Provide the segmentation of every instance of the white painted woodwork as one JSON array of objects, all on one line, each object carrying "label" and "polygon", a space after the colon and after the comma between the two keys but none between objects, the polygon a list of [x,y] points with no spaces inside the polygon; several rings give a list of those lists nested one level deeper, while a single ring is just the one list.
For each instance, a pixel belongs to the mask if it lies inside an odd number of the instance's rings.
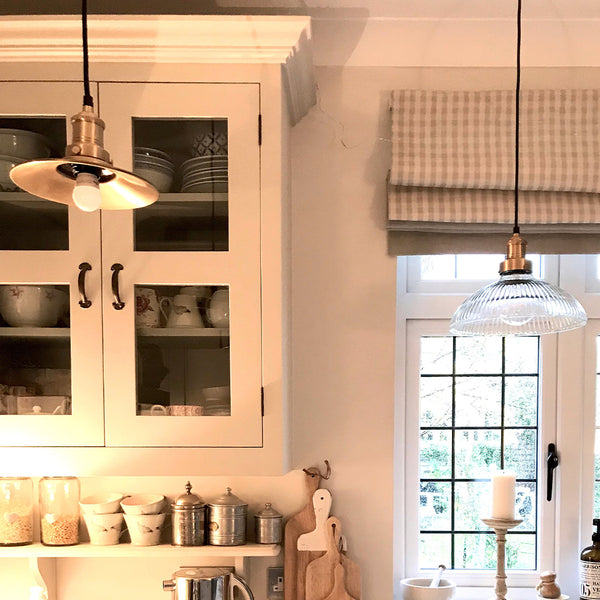
[{"label": "white painted woodwork", "polygon": [[[102,311],[100,289],[100,215],[69,209],[69,251],[2,251],[0,263],[0,283],[47,284],[68,284],[70,289],[70,308],[72,414],[56,416],[3,415],[0,419],[0,438],[4,446],[100,446],[104,445],[102,375]],[[30,82],[20,83],[2,83],[0,97],[0,114],[10,116],[64,116],[70,132],[69,117],[80,110],[80,85],[72,83],[51,83]],[[88,309],[82,309],[78,304],[79,299],[77,281],[79,273],[78,266],[83,260],[93,265],[86,278],[87,294],[93,305]],[[3,199],[10,198],[10,193],[5,193]],[[3,227],[11,226],[4,222]]]},{"label": "white painted woodwork", "polygon": [[[106,440],[108,446],[260,446],[262,442],[261,390],[260,225],[259,149],[258,142],[259,91],[257,84],[142,84],[100,83],[100,94],[103,120],[112,124],[106,135],[106,146],[113,148],[113,161],[127,170],[131,169],[132,150],[131,117],[167,118],[171,117],[226,118],[228,126],[229,232],[229,252],[134,252],[133,211],[104,211],[102,215],[102,247],[104,294],[104,334],[106,413]],[[228,285],[230,291],[231,417],[138,417],[135,410],[136,389],[135,308],[134,285]],[[123,310],[114,310],[110,281],[112,274],[110,266],[118,262],[124,267],[119,276],[119,286],[125,306]]]}]

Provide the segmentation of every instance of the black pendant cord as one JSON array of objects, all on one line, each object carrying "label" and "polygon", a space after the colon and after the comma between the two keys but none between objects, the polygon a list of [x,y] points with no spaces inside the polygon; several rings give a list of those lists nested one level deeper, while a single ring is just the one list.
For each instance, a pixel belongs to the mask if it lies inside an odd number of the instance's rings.
[{"label": "black pendant cord", "polygon": [[82,30],[83,52],[83,68],[84,90],[83,105],[93,107],[93,98],[90,93],[89,74],[88,40],[87,29],[87,0],[82,0]]},{"label": "black pendant cord", "polygon": [[520,108],[521,66],[521,8],[522,0],[518,0],[517,17],[517,53],[516,62],[517,66],[516,79],[516,86],[515,107],[516,113],[515,136],[515,179],[514,202],[514,222],[513,233],[518,234],[520,233],[518,218],[519,194],[519,126]]}]

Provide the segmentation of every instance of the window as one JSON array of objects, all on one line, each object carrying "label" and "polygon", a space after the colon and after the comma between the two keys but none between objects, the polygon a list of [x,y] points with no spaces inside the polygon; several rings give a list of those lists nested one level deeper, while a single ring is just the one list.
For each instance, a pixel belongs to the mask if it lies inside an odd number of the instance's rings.
[{"label": "window", "polygon": [[[524,522],[507,535],[507,560],[509,593],[515,599],[528,597],[539,580],[539,571],[556,570],[564,594],[578,594],[578,555],[591,542],[592,516],[600,516],[600,324],[600,271],[597,257],[553,256],[535,257],[534,273],[574,293],[588,311],[589,322],[585,329],[558,335],[521,338],[454,338],[447,333],[451,315],[466,296],[495,278],[501,257],[444,256],[398,258],[398,340],[395,558],[397,578],[431,574],[441,562],[452,569],[449,576],[460,584],[459,597],[480,596],[479,586],[494,587],[496,555],[494,534],[480,520],[489,509],[490,473],[494,468],[510,468],[517,472],[517,515]],[[556,443],[560,458],[551,501],[546,500],[546,459],[549,443]],[[475,269],[468,268],[472,258]]]}]

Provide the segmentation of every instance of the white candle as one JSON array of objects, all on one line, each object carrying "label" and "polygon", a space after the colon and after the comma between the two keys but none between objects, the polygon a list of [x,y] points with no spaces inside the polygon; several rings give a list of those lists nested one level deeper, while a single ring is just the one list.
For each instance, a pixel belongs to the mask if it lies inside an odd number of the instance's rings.
[{"label": "white candle", "polygon": [[492,473],[492,518],[505,519],[514,519],[516,474],[514,472],[506,470],[501,470]]}]

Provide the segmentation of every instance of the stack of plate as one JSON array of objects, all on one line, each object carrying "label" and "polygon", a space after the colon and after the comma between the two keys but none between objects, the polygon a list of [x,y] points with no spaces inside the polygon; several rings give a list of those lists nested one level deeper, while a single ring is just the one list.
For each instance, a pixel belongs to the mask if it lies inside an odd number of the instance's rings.
[{"label": "stack of plate", "polygon": [[181,166],[182,192],[227,192],[228,188],[228,159],[227,155],[215,155],[196,157],[185,161]]},{"label": "stack of plate", "polygon": [[230,399],[230,386],[220,386],[218,387],[213,387],[205,388],[202,390],[204,398],[203,403],[204,409],[203,414],[206,416],[230,416],[231,412]]},{"label": "stack of plate", "polygon": [[133,172],[149,182],[156,187],[159,192],[169,192],[173,180],[174,168],[173,163],[169,155],[157,149],[145,147],[136,147],[134,150],[134,165]]}]

